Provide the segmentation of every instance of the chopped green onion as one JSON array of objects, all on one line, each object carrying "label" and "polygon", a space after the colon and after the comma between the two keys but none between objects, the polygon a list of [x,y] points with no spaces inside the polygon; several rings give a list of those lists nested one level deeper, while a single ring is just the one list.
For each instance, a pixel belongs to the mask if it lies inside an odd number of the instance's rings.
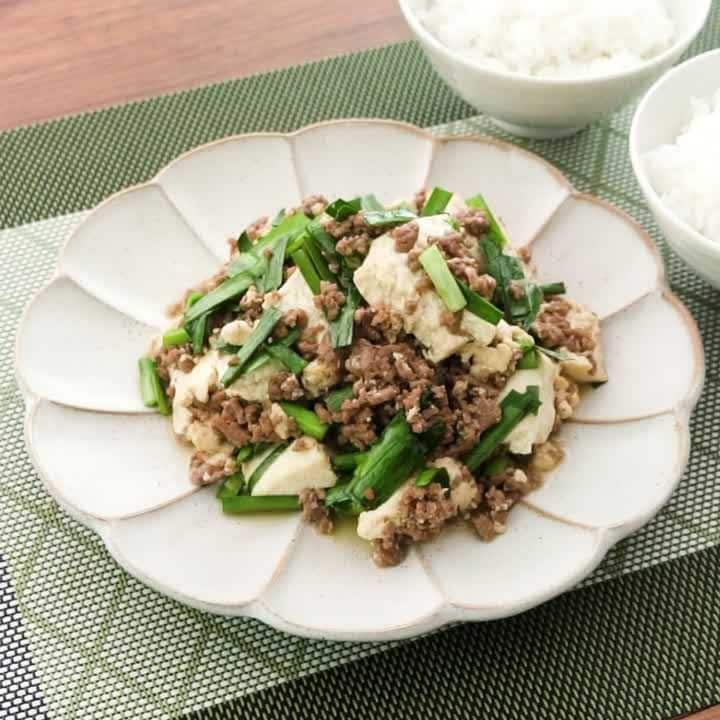
[{"label": "chopped green onion", "polygon": [[364,461],[356,469],[350,485],[350,492],[357,502],[365,506],[374,507],[383,503],[413,474],[424,459],[424,449],[418,438],[412,433],[402,411],[386,426],[380,439],[370,448]]},{"label": "chopped green onion", "polygon": [[361,301],[361,297],[357,289],[353,285],[345,291],[345,301],[340,310],[339,314],[334,320],[329,323],[330,327],[331,340],[333,348],[339,348],[346,347],[352,344],[354,327],[354,318],[355,312]]},{"label": "chopped green onion", "polygon": [[263,257],[261,258],[255,255],[253,251],[241,254],[230,263],[227,269],[227,277],[234,277],[242,273],[248,273],[255,278],[259,277],[264,272],[267,265],[267,260]]},{"label": "chopped green onion", "polygon": [[307,361],[290,348],[279,343],[265,345],[265,352],[271,357],[278,360],[293,374],[300,374],[307,365]]},{"label": "chopped green onion", "polygon": [[304,248],[300,249],[292,253],[291,257],[298,269],[302,274],[309,288],[314,295],[319,295],[321,288],[320,286],[321,280],[310,257]]},{"label": "chopped green onion", "polygon": [[253,251],[253,245],[249,238],[246,231],[243,231],[238,238],[237,243],[237,248],[240,253],[248,253]]},{"label": "chopped green onion", "polygon": [[362,205],[362,201],[360,197],[350,200],[338,199],[326,207],[325,211],[327,215],[340,222],[357,213],[361,210]]},{"label": "chopped green onion", "polygon": [[328,257],[332,261],[337,261],[338,255],[335,246],[335,240],[324,228],[319,219],[315,219],[307,226],[306,231]]},{"label": "chopped green onion", "polygon": [[168,348],[184,344],[190,341],[190,336],[184,327],[170,329],[164,334],[162,339],[163,347]]},{"label": "chopped green onion", "polygon": [[340,412],[345,401],[352,398],[354,393],[352,384],[344,387],[334,390],[327,395],[325,399],[325,404],[331,412]]},{"label": "chopped green onion", "polygon": [[205,342],[209,313],[207,313],[197,319],[189,325],[191,339],[193,352],[196,356],[202,353]]},{"label": "chopped green onion", "polygon": [[259,258],[263,250],[273,245],[281,236],[286,235],[293,237],[298,233],[303,231],[307,227],[311,221],[303,212],[297,212],[292,215],[287,216],[276,226],[272,228],[269,232],[258,239],[253,247],[255,253]]},{"label": "chopped green onion", "polygon": [[483,475],[490,477],[498,475],[511,466],[511,460],[505,455],[501,455],[489,461],[483,469]]},{"label": "chopped green onion", "polygon": [[216,493],[216,497],[220,499],[237,496],[241,491],[245,482],[244,476],[242,472],[238,471],[224,480],[218,487]]},{"label": "chopped green onion", "polygon": [[541,290],[544,296],[548,296],[561,295],[566,293],[566,285],[562,282],[554,282],[556,283],[545,284],[540,286],[540,290]]},{"label": "chopped green onion", "polygon": [[341,473],[346,472],[353,471],[367,458],[367,452],[350,452],[352,453],[347,453],[335,455],[332,459],[332,464],[335,470]]},{"label": "chopped green onion", "polygon": [[456,278],[456,280],[467,302],[466,310],[489,323],[496,326],[503,317],[503,312],[493,304],[473,290],[466,284],[462,281]]},{"label": "chopped green onion", "polygon": [[263,349],[255,354],[245,365],[240,374],[245,375],[255,372],[269,363],[273,359]]},{"label": "chopped green onion", "polygon": [[362,505],[358,503],[350,491],[350,487],[351,481],[346,483],[338,484],[329,489],[326,494],[325,501],[325,506],[344,514],[358,516],[364,509]]},{"label": "chopped green onion", "polygon": [[283,279],[283,270],[287,245],[289,240],[287,235],[280,238],[274,248],[273,253],[262,281],[262,289],[265,293],[278,289],[282,283]]},{"label": "chopped green onion", "polygon": [[241,495],[237,496],[223,498],[222,503],[223,512],[229,514],[246,514],[276,512],[288,512],[299,511],[301,507],[298,496],[292,495],[280,495],[254,496]]},{"label": "chopped green onion", "polygon": [[255,283],[255,279],[248,273],[242,273],[224,281],[216,288],[205,295],[186,311],[185,318],[185,326],[207,313],[214,310],[224,303],[237,298],[247,291],[248,288]]},{"label": "chopped green onion", "polygon": [[190,308],[204,296],[204,293],[199,291],[193,291],[188,295],[185,306],[186,312]]},{"label": "chopped green onion", "polygon": [[252,494],[254,488],[268,469],[287,448],[290,444],[286,442],[274,446],[253,471],[247,481],[245,490],[248,495]]},{"label": "chopped green onion", "polygon": [[267,308],[240,350],[237,354],[237,364],[228,367],[222,378],[222,386],[227,387],[240,377],[243,372],[243,366],[248,362],[255,351],[262,345],[272,332],[275,326],[282,316],[282,312],[274,306]]},{"label": "chopped green onion", "polygon": [[570,360],[570,356],[566,353],[548,348],[538,345],[536,347],[538,351],[542,353],[548,357],[558,362],[564,362]]},{"label": "chopped green onion", "polygon": [[410,210],[403,208],[398,208],[381,211],[364,212],[364,218],[367,224],[374,227],[379,226],[390,226],[403,224],[417,219],[417,215]]},{"label": "chopped green onion", "polygon": [[249,444],[239,449],[235,456],[236,465],[239,465],[252,457],[255,451],[255,447],[253,444]]},{"label": "chopped green onion", "polygon": [[536,414],[540,407],[539,390],[538,386],[528,386],[523,394],[513,390],[504,398],[500,405],[502,416],[500,421],[482,434],[480,441],[464,461],[469,469],[474,473],[494,453],[497,448],[519,423],[529,414]]},{"label": "chopped green onion", "polygon": [[530,348],[524,353],[522,358],[519,361],[516,368],[520,370],[535,369],[539,367],[539,358],[537,350],[534,348]]},{"label": "chopped green onion", "polygon": [[446,433],[446,426],[444,422],[439,422],[419,434],[419,438],[427,454],[430,453],[439,445]]},{"label": "chopped green onion", "polygon": [[284,219],[286,215],[284,208],[281,208],[273,219],[271,223],[272,227],[277,227]]},{"label": "chopped green onion", "polygon": [[445,189],[439,187],[435,187],[426,202],[421,212],[421,216],[425,217],[439,214],[444,212],[453,194]]},{"label": "chopped green onion", "polygon": [[325,436],[329,428],[328,424],[322,422],[315,412],[298,404],[289,402],[280,402],[279,404],[287,416],[293,419],[302,433],[321,441]]},{"label": "chopped green onion", "polygon": [[336,280],[335,276],[330,270],[327,262],[319,246],[315,240],[313,235],[309,234],[303,247],[305,251],[312,261],[316,271],[321,280],[332,282]]},{"label": "chopped green onion", "polygon": [[381,212],[385,211],[385,207],[382,205],[374,194],[368,194],[361,197],[361,207],[365,214],[373,212]]},{"label": "chopped green onion", "polygon": [[415,485],[418,487],[426,487],[435,482],[439,483],[447,488],[450,484],[450,480],[448,472],[445,468],[435,467],[427,467],[418,474],[415,481]]},{"label": "chopped green onion", "polygon": [[432,281],[438,294],[451,312],[457,312],[466,306],[467,302],[456,280],[437,245],[432,245],[419,256],[420,262]]},{"label": "chopped green onion", "polygon": [[165,391],[158,374],[156,364],[151,358],[144,357],[139,359],[141,396],[146,407],[156,407],[158,412],[163,415],[169,415],[171,411]]},{"label": "chopped green onion", "polygon": [[146,407],[157,407],[157,400],[153,383],[152,376],[156,371],[155,364],[153,360],[147,357],[143,357],[138,360],[140,379],[140,388],[142,401]]},{"label": "chopped green onion", "polygon": [[507,239],[503,230],[495,216],[490,209],[482,195],[479,194],[466,200],[466,203],[469,207],[482,210],[488,221],[489,225],[489,229],[486,237],[492,241],[500,251],[507,245]]}]

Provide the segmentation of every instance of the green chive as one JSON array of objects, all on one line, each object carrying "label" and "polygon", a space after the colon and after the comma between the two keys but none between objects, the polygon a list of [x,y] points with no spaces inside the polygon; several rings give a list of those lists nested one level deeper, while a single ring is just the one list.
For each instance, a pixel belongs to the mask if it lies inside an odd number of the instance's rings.
[{"label": "green chive", "polygon": [[361,198],[358,197],[351,200],[338,199],[326,207],[325,211],[327,215],[340,222],[357,213],[361,210],[362,204]]},{"label": "green chive", "polygon": [[332,459],[332,464],[335,470],[341,473],[354,471],[367,457],[367,452],[350,452],[352,453],[347,453],[335,455]]},{"label": "green chive", "polygon": [[218,486],[216,493],[216,497],[220,499],[237,496],[241,491],[245,482],[243,473],[239,471],[228,477]]},{"label": "green chive", "polygon": [[365,214],[372,212],[384,212],[386,208],[382,205],[374,194],[368,194],[361,197],[361,207]]},{"label": "green chive", "polygon": [[321,289],[320,284],[321,280],[310,257],[303,247],[292,253],[291,257],[298,269],[302,274],[311,291],[314,295],[318,295]]},{"label": "green chive", "polygon": [[[259,351],[258,350],[245,365],[242,371],[241,375],[249,374],[263,367],[270,362],[272,358],[266,350],[265,344]],[[275,347],[290,347],[301,337],[302,333],[299,329],[295,328],[290,331],[286,337],[279,340],[272,345]],[[235,351],[236,353],[240,351],[243,346],[238,346]]]},{"label": "green chive", "polygon": [[197,319],[189,325],[193,352],[196,356],[202,353],[207,332],[207,324],[209,316],[208,312]]},{"label": "green chive", "polygon": [[548,348],[538,345],[536,347],[538,351],[542,353],[548,357],[558,362],[564,362],[570,360],[570,356],[566,353]]},{"label": "green chive", "polygon": [[142,401],[146,407],[157,407],[157,400],[152,377],[156,372],[155,362],[151,358],[143,357],[138,360],[140,379],[140,388]]},{"label": "green chive", "polygon": [[278,289],[282,283],[283,279],[283,270],[287,245],[289,240],[287,235],[280,238],[277,242],[274,248],[273,253],[264,276],[262,284],[264,292],[269,292]]},{"label": "green chive", "polygon": [[285,217],[278,225],[274,227],[265,235],[259,238],[253,247],[253,251],[260,258],[262,251],[275,243],[277,239],[284,235],[288,235],[292,238],[298,233],[304,230],[311,221],[303,212],[298,212]]},{"label": "green chive", "polygon": [[403,208],[398,208],[381,211],[364,212],[364,219],[369,226],[387,226],[400,225],[417,219],[417,215],[410,210]]},{"label": "green chive", "polygon": [[230,263],[226,273],[228,277],[234,277],[242,273],[249,273],[252,277],[256,278],[262,275],[267,265],[267,261],[264,257],[260,258],[255,255],[253,251],[241,254]]},{"label": "green chive", "polygon": [[491,456],[503,441],[522,420],[531,413],[536,414],[541,404],[539,397],[539,386],[528,386],[523,394],[513,390],[503,399],[500,405],[502,416],[500,422],[483,433],[478,444],[464,461],[469,469],[474,473]]},{"label": "green chive", "polygon": [[334,320],[329,323],[330,327],[331,340],[333,348],[339,348],[346,347],[352,344],[354,328],[354,315],[361,302],[361,297],[357,289],[353,285],[345,291],[345,302],[341,308],[339,314]]},{"label": "green chive", "polygon": [[352,398],[354,393],[352,384],[342,388],[336,389],[328,394],[325,399],[325,404],[331,412],[340,412],[345,401]]},{"label": "green chive", "polygon": [[224,303],[237,298],[247,291],[248,288],[255,283],[255,279],[248,273],[242,273],[224,281],[216,288],[205,295],[186,311],[185,318],[185,325],[189,324],[203,315],[214,310]]},{"label": "green chive", "polygon": [[262,345],[272,332],[275,326],[282,316],[282,312],[277,307],[269,307],[264,313],[243,346],[241,348],[237,355],[237,364],[228,367],[221,381],[223,386],[227,387],[240,377],[243,372],[243,366],[247,363],[258,348]]},{"label": "green chive", "polygon": [[190,336],[185,328],[179,327],[181,328],[175,328],[168,331],[163,335],[162,342],[164,347],[168,348],[184,344],[190,341]]},{"label": "green chive", "polygon": [[541,284],[540,289],[544,296],[548,296],[561,295],[566,293],[566,285],[562,282],[556,282],[548,284],[542,285]]},{"label": "green chive", "polygon": [[289,402],[280,402],[279,404],[288,417],[293,419],[302,433],[321,441],[325,436],[329,428],[328,424],[322,422],[315,412],[298,404]]},{"label": "green chive", "polygon": [[290,444],[287,442],[274,446],[262,460],[254,470],[248,479],[246,485],[246,493],[251,495],[255,486],[268,469],[287,448]]},{"label": "green chive", "polygon": [[272,222],[272,227],[276,227],[283,221],[286,216],[285,209],[281,208],[277,213]]},{"label": "green chive", "polygon": [[185,308],[186,312],[190,308],[204,296],[204,293],[198,291],[194,291],[189,294],[186,301]]},{"label": "green chive", "polygon": [[421,216],[425,217],[439,214],[444,212],[453,194],[445,189],[439,187],[435,187],[426,202],[421,212]]},{"label": "green chive", "polygon": [[456,280],[437,245],[432,245],[419,256],[420,262],[432,281],[438,294],[451,312],[457,312],[466,306],[467,302]]},{"label": "green chive", "polygon": [[246,231],[243,231],[238,238],[237,243],[237,248],[240,253],[248,253],[253,251],[253,245],[249,238]]},{"label": "green chive", "polygon": [[222,503],[223,512],[229,514],[243,514],[266,513],[299,511],[301,507],[298,496],[285,495],[265,496],[253,496],[241,495],[239,496],[223,498]]},{"label": "green chive", "polygon": [[439,483],[445,487],[449,487],[450,481],[448,472],[445,468],[435,467],[427,467],[418,474],[414,484],[418,487],[426,487],[435,482]]},{"label": "green chive", "polygon": [[335,248],[335,240],[323,227],[319,219],[315,219],[306,228],[307,232],[331,261],[337,261],[339,258]]},{"label": "green chive", "polygon": [[338,484],[328,490],[325,499],[325,503],[326,507],[347,515],[357,516],[365,509],[354,497],[350,491],[351,481],[346,483]]},{"label": "green chive", "polygon": [[488,220],[489,228],[487,236],[495,245],[501,251],[507,244],[507,239],[502,228],[486,202],[482,195],[479,194],[466,200],[466,203],[469,207],[482,210]]},{"label": "green chive", "polygon": [[265,352],[271,357],[278,360],[293,374],[300,374],[307,365],[307,361],[290,348],[278,343],[265,346]]},{"label": "green chive", "polygon": [[316,271],[320,279],[329,282],[334,282],[336,279],[335,275],[330,271],[328,264],[313,236],[309,234],[304,245],[304,249],[312,261]]},{"label": "green chive", "polygon": [[511,466],[511,460],[505,455],[501,455],[489,461],[483,469],[483,475],[490,477],[498,475]]},{"label": "green chive", "polygon": [[520,370],[537,369],[539,365],[539,359],[538,352],[534,348],[530,348],[524,353],[522,358],[519,361],[516,368]]},{"label": "green chive", "polygon": [[239,467],[239,465],[252,457],[255,451],[255,447],[253,444],[249,444],[238,450],[235,456],[235,462]]},{"label": "green chive", "polygon": [[466,310],[489,323],[496,326],[503,317],[503,312],[493,304],[473,290],[466,284],[462,281],[456,278],[456,281],[462,292],[467,302]]}]

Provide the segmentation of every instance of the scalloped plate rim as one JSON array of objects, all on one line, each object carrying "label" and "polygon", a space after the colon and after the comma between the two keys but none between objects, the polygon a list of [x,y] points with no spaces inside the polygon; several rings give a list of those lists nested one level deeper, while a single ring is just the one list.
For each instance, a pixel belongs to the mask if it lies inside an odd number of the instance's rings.
[{"label": "scalloped plate rim", "polygon": [[[453,136],[437,136],[425,129],[401,121],[376,118],[345,118],[314,123],[290,132],[259,132],[234,134],[189,149],[167,163],[150,180],[130,186],[110,195],[88,211],[61,246],[52,275],[33,295],[24,308],[18,323],[13,355],[15,377],[25,404],[23,434],[28,453],[45,489],[70,516],[99,535],[111,557],[128,573],[155,591],[194,608],[220,615],[252,617],[282,631],[313,639],[364,641],[386,641],[415,637],[461,621],[485,621],[507,617],[529,610],[572,589],[599,565],[614,545],[646,524],[656,515],[676,488],[685,469],[690,448],[689,417],[701,394],[705,376],[705,363],[701,337],[696,322],[685,305],[671,290],[666,281],[664,265],[659,250],[645,229],[628,213],[603,199],[577,190],[560,170],[542,156],[507,142],[480,134]],[[346,628],[317,627],[293,623],[268,606],[264,599],[265,590],[277,574],[277,569],[262,589],[253,597],[235,606],[215,604],[196,600],[145,576],[114,547],[111,535],[112,524],[120,520],[104,520],[83,512],[58,495],[36,461],[30,423],[40,401],[56,402],[33,394],[24,380],[19,364],[19,345],[21,333],[35,300],[57,279],[65,277],[99,301],[107,305],[61,269],[65,250],[78,231],[95,212],[119,196],[150,186],[158,186],[173,204],[161,182],[163,175],[168,169],[191,155],[225,143],[251,138],[267,137],[291,141],[293,137],[326,127],[358,124],[401,128],[431,142],[432,148],[427,173],[431,170],[437,147],[455,142],[483,143],[510,152],[518,153],[543,166],[565,190],[566,194],[524,246],[531,246],[560,208],[570,197],[592,202],[619,216],[635,230],[639,238],[650,251],[658,271],[656,289],[678,311],[691,336],[694,367],[692,385],[682,403],[665,411],[675,413],[682,436],[683,448],[674,479],[662,501],[624,523],[606,527],[592,527],[561,520],[593,534],[596,538],[593,551],[583,563],[550,586],[528,596],[518,603],[472,605],[449,602],[440,591],[442,599],[438,605],[419,619],[373,630],[359,631]],[[559,520],[526,502],[525,506],[532,512]],[[294,545],[294,538],[283,555],[285,559]],[[426,572],[432,584],[437,586],[431,572]],[[81,408],[90,412],[114,412]],[[618,312],[641,298],[636,298]]]}]

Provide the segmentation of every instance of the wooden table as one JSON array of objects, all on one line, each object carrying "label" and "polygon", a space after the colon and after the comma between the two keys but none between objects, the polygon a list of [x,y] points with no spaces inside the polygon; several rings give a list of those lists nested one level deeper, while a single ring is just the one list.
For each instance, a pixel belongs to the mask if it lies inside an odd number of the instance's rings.
[{"label": "wooden table", "polygon": [[[255,73],[410,38],[394,0],[363,0],[359,3],[324,0],[272,0],[260,3],[243,0],[117,0],[0,0],[0,130],[201,84]],[[720,705],[686,717],[696,720],[720,720]]]}]

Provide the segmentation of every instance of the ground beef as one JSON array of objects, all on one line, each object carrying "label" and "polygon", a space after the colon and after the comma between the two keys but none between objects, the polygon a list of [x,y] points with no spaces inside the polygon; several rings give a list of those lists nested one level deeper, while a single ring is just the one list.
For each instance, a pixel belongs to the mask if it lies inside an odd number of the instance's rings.
[{"label": "ground beef", "polygon": [[410,222],[395,228],[392,232],[396,251],[406,253],[413,249],[418,238],[419,232],[419,228],[418,224],[414,222]]},{"label": "ground beef", "polygon": [[208,485],[223,479],[232,474],[234,465],[230,459],[223,459],[221,463],[213,458],[208,458],[207,454],[200,451],[195,451],[191,457],[189,474],[190,480],[194,485],[201,486]]},{"label": "ground beef", "polygon": [[465,243],[465,237],[463,233],[456,231],[440,237],[432,237],[428,239],[428,244],[437,244],[442,251],[446,258],[462,258],[469,257],[468,249]]},{"label": "ground beef", "polygon": [[415,193],[413,199],[413,204],[415,208],[416,212],[420,213],[424,207],[427,201],[428,193],[427,189],[423,188]]},{"label": "ground beef", "polygon": [[320,288],[320,293],[313,298],[315,306],[319,309],[324,311],[329,321],[333,321],[337,318],[346,299],[345,294],[339,290],[337,284],[322,280]]},{"label": "ground beef", "polygon": [[449,330],[448,331],[456,335],[459,335],[461,330],[462,312],[453,313],[446,309],[442,311],[440,318],[440,323]]},{"label": "ground beef", "polygon": [[334,531],[334,526],[329,509],[325,505],[324,501],[326,496],[325,490],[321,489],[304,489],[299,493],[299,498],[302,509],[302,517],[304,521],[313,526],[322,534],[330,534]]},{"label": "ground beef", "polygon": [[264,295],[258,292],[255,286],[251,286],[240,301],[239,306],[245,320],[251,322],[260,317],[263,312]]},{"label": "ground beef", "polygon": [[344,237],[336,243],[336,251],[343,256],[350,256],[356,254],[364,257],[369,253],[371,238],[367,233],[363,232]]},{"label": "ground beef", "polygon": [[315,217],[321,215],[325,210],[328,204],[328,200],[323,195],[317,194],[312,194],[303,199],[301,206],[304,213],[309,216]]},{"label": "ground beef", "polygon": [[277,339],[281,339],[286,337],[292,329],[296,328],[303,329],[307,327],[308,319],[307,313],[301,309],[292,309],[283,315],[276,325],[273,331],[273,337]]},{"label": "ground beef", "polygon": [[491,299],[495,293],[496,285],[496,281],[490,274],[480,272],[480,262],[475,258],[467,256],[450,258],[447,262],[448,266],[456,277],[466,283],[473,290],[487,299]]},{"label": "ground beef", "polygon": [[518,255],[522,261],[526,264],[530,263],[532,259],[532,251],[529,246],[525,246],[518,250]]},{"label": "ground beef", "polygon": [[298,400],[304,396],[304,390],[299,380],[295,375],[285,371],[282,371],[275,374],[270,378],[268,386],[268,392],[270,399],[274,401],[281,400]]},{"label": "ground beef", "polygon": [[190,351],[190,345],[184,345],[168,348],[162,347],[155,357],[156,366],[159,377],[167,384],[170,380],[170,371],[176,368],[182,356],[187,355]]},{"label": "ground beef", "polygon": [[247,403],[236,397],[224,400],[221,404],[221,409],[210,415],[209,420],[212,427],[218,432],[230,443],[236,447],[243,447],[249,443],[266,442],[278,443],[289,437],[296,437],[300,435],[297,425],[291,420],[283,418],[284,427],[282,433],[277,431],[278,418],[273,416],[271,408],[264,408],[256,403]]},{"label": "ground beef", "polygon": [[411,485],[404,491],[398,516],[393,522],[387,522],[383,530],[383,537],[373,542],[373,559],[378,566],[385,567],[400,564],[406,555],[409,545],[413,542],[430,540],[438,535],[447,522],[455,518],[457,511],[446,490],[438,482],[422,488]]},{"label": "ground beef", "polygon": [[258,238],[266,229],[269,222],[269,216],[261,216],[247,227],[246,231],[245,231],[250,241],[255,242]]},{"label": "ground beef", "polygon": [[489,223],[485,213],[481,210],[473,208],[463,208],[453,213],[453,216],[465,231],[476,238],[481,238],[486,234],[489,227]]},{"label": "ground beef", "polygon": [[564,298],[555,298],[542,304],[533,328],[543,345],[550,348],[566,348],[571,352],[581,354],[590,354],[595,348],[596,342],[590,330],[586,328],[573,328],[568,320],[568,316],[573,308],[572,304]]},{"label": "ground beef", "polygon": [[355,330],[355,337],[364,338],[377,343],[395,343],[403,334],[403,318],[387,306],[383,305],[376,308],[366,306],[357,309],[354,316]]},{"label": "ground beef", "polygon": [[305,328],[296,346],[299,353],[307,360],[311,360],[317,357],[319,344],[318,339],[318,335],[324,330],[322,325],[317,324]]}]

